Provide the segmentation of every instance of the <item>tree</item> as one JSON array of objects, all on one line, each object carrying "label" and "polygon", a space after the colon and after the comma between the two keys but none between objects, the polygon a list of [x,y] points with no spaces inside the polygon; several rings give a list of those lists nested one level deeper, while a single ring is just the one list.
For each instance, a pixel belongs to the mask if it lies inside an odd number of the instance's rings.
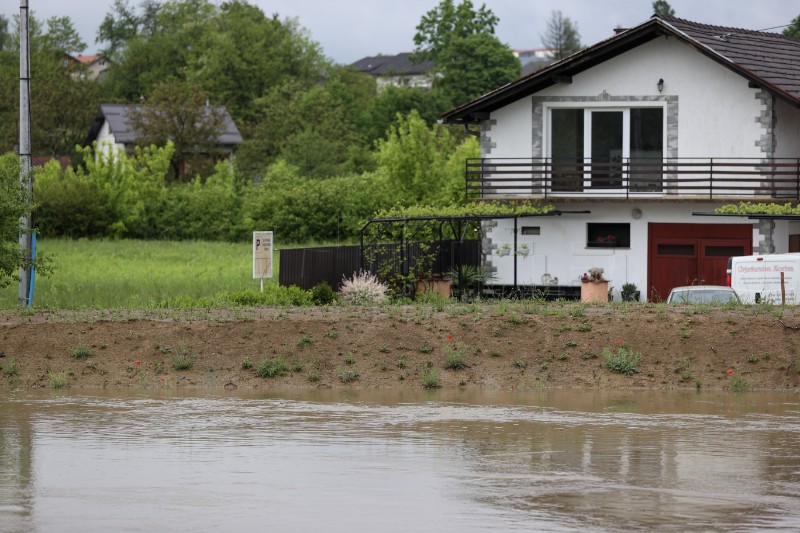
[{"label": "tree", "polygon": [[560,11],[553,11],[547,25],[547,29],[546,33],[542,38],[544,47],[555,51],[554,56],[554,60],[560,60],[578,51],[582,48],[580,41],[580,36],[577,28],[577,24],[573,23],[568,17],[564,17]]},{"label": "tree", "polygon": [[29,208],[24,189],[20,184],[19,177],[19,159],[14,153],[8,153],[0,157],[0,287],[5,287],[13,280],[18,278],[18,271],[25,261],[19,245],[20,227],[19,221],[21,216],[29,214]]},{"label": "tree", "polygon": [[670,17],[675,15],[675,11],[670,5],[667,0],[655,0],[652,4],[653,12],[658,15],[665,16],[670,16]]},{"label": "tree", "polygon": [[784,35],[789,37],[800,38],[800,16],[796,16],[792,21],[790,25],[784,29],[783,34]]},{"label": "tree", "polygon": [[125,44],[141,33],[151,34],[155,26],[155,18],[160,8],[160,4],[153,0],[144,0],[141,5],[141,11],[138,15],[130,6],[126,0],[115,0],[111,11],[106,14],[97,32],[96,43],[109,43],[101,50],[101,54],[113,60],[117,60],[119,54],[124,48]]},{"label": "tree", "polygon": [[429,59],[434,61],[437,75],[434,81],[434,88],[442,89],[448,97],[450,105],[461,103],[515,79],[520,75],[521,68],[518,60],[508,46],[501,43],[494,35],[494,29],[499,19],[483,4],[477,11],[470,0],[464,0],[457,6],[450,0],[442,0],[439,5],[423,16],[414,37],[415,49],[412,59],[418,61]]},{"label": "tree", "polygon": [[172,82],[157,83],[146,103],[135,107],[131,113],[131,123],[138,137],[137,144],[162,146],[171,141],[175,147],[171,163],[174,177],[180,179],[188,174],[187,162],[192,169],[198,169],[215,149],[218,138],[224,127],[224,113],[218,108],[207,105],[208,96],[201,86],[192,82]]}]

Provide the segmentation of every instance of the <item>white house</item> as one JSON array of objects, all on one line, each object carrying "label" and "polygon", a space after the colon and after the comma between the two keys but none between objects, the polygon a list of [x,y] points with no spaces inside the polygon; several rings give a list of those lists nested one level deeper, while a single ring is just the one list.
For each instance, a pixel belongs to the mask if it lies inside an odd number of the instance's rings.
[{"label": "white house", "polygon": [[[107,152],[116,153],[120,151],[131,152],[139,140],[137,133],[132,125],[131,112],[135,104],[101,104],[87,138],[86,145],[96,142],[98,147]],[[224,106],[219,106],[214,108],[217,112],[221,113],[223,118],[222,129],[217,140],[217,151],[222,155],[229,157],[238,145],[244,141],[232,118]]]},{"label": "white house", "polygon": [[384,55],[364,57],[351,65],[358,70],[375,78],[378,92],[389,86],[431,89],[433,81],[433,72],[434,62],[430,60],[415,63],[411,61],[411,53],[406,52],[393,55]]},{"label": "white house", "polygon": [[[480,131],[481,159],[467,161],[467,195],[483,200],[536,199],[555,208],[551,216],[496,220],[486,225],[484,248],[489,266],[497,271],[497,284],[558,288],[568,292],[580,286],[579,277],[591,267],[603,267],[617,296],[623,283],[633,283],[650,299],[664,298],[671,287],[695,283],[724,283],[727,257],[752,253],[800,251],[800,220],[712,216],[717,206],[742,202],[797,202],[800,197],[800,40],[769,33],[712,26],[656,15],[648,21],[443,114],[443,120]],[[496,253],[506,244],[530,249],[529,256]]]}]

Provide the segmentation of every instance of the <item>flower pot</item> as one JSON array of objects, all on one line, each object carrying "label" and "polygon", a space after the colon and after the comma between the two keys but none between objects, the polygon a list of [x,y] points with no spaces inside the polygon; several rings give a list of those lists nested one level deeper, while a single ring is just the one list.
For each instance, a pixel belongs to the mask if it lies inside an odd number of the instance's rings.
[{"label": "flower pot", "polygon": [[417,283],[417,295],[427,292],[432,292],[444,298],[448,299],[451,297],[452,289],[452,279],[448,278],[430,278],[426,279],[420,279]]},{"label": "flower pot", "polygon": [[497,250],[498,255],[502,256],[506,256],[510,255],[510,249],[506,248],[501,248]]},{"label": "flower pot", "polygon": [[590,282],[582,282],[581,287],[581,301],[588,302],[608,302],[608,281],[594,282],[588,281]]},{"label": "flower pot", "polygon": [[640,291],[635,291],[633,292],[622,292],[621,295],[623,301],[639,301],[640,295]]},{"label": "flower pot", "polygon": [[521,256],[526,257],[529,255],[530,251],[530,249],[521,249],[517,251],[517,254]]}]

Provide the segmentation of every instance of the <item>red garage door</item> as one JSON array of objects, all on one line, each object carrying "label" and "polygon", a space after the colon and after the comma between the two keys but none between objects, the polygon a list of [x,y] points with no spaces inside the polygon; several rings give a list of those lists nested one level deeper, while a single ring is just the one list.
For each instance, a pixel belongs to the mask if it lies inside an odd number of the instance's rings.
[{"label": "red garage door", "polygon": [[727,260],[730,256],[747,255],[752,254],[752,225],[746,224],[667,224],[651,223],[648,228],[649,238],[648,267],[648,298],[655,301],[665,299],[671,289],[677,286],[697,284],[725,285]]}]

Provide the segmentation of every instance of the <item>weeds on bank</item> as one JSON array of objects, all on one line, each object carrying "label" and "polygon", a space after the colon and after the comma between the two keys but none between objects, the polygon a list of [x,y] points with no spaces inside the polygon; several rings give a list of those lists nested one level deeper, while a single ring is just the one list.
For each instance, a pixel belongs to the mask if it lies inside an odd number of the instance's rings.
[{"label": "weeds on bank", "polygon": [[66,387],[67,383],[67,372],[52,372],[48,371],[49,382],[52,389],[60,389]]},{"label": "weeds on bank", "polygon": [[467,367],[466,358],[466,348],[458,346],[445,346],[445,368],[448,369],[459,370]]},{"label": "weeds on bank", "polygon": [[262,360],[256,364],[256,373],[259,377],[266,378],[270,378],[278,376],[284,376],[288,373],[289,368],[285,360],[280,357],[274,357],[276,358]]},{"label": "weeds on bank", "polygon": [[84,360],[92,355],[91,349],[83,343],[80,343],[77,347],[72,350],[71,355],[74,358],[80,360]]},{"label": "weeds on bank", "polygon": [[424,388],[437,388],[440,386],[438,369],[434,368],[425,368],[422,373],[422,380]]},{"label": "weeds on bank", "polygon": [[349,383],[354,381],[359,378],[360,374],[359,370],[353,366],[349,366],[344,368],[340,369],[339,374],[339,378],[342,383]]},{"label": "weeds on bank", "polygon": [[197,356],[196,353],[190,351],[185,347],[180,350],[180,352],[174,355],[172,359],[173,365],[174,370],[187,370],[191,368],[195,361]]},{"label": "weeds on bank", "polygon": [[249,356],[247,356],[243,358],[241,365],[242,368],[246,370],[253,368],[253,363]]},{"label": "weeds on bank", "polygon": [[9,377],[13,377],[19,375],[19,365],[15,359],[10,359],[6,364],[2,366],[2,371],[5,376]]},{"label": "weeds on bank", "polygon": [[745,392],[750,388],[750,384],[742,378],[736,377],[729,382],[729,390],[733,392],[742,393],[740,392]]},{"label": "weeds on bank", "polygon": [[607,368],[615,373],[630,375],[638,372],[638,363],[641,358],[641,353],[635,351],[620,340],[617,347],[616,352],[607,347],[603,347],[603,355],[605,359]]}]

